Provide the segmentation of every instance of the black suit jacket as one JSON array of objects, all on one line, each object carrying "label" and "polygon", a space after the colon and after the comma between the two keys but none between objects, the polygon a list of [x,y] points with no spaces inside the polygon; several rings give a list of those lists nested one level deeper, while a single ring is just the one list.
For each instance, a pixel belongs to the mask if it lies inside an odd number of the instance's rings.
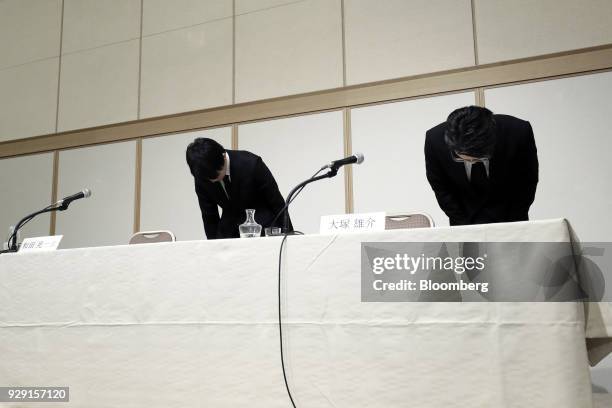
[{"label": "black suit jacket", "polygon": [[[285,202],[270,171],[260,157],[247,151],[241,151],[227,150],[230,164],[230,182],[226,184],[228,198],[219,182],[210,182],[209,180],[195,179],[195,188],[201,211],[206,235],[208,239],[229,238],[239,237],[239,231],[238,226],[246,220],[246,209],[255,209],[255,220],[264,228],[269,227],[274,217],[284,207]],[[281,215],[273,225],[281,227],[285,219]],[[222,216],[219,217],[218,205],[222,208]],[[291,220],[288,228],[292,230]]]},{"label": "black suit jacket", "polygon": [[497,138],[490,164],[488,188],[483,192],[476,192],[467,177],[464,164],[456,162],[452,159],[451,153],[444,140],[446,121],[427,131],[425,144],[426,175],[440,206],[450,219],[450,225],[456,225],[520,221],[528,220],[528,211],[534,199],[538,180],[538,164],[537,151],[531,126],[529,122],[507,115],[494,115]]}]

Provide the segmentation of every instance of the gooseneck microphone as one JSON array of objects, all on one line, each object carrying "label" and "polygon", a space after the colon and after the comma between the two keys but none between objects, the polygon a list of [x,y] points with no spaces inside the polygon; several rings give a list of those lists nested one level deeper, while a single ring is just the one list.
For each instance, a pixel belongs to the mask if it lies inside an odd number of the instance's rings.
[{"label": "gooseneck microphone", "polygon": [[322,168],[322,169],[331,168],[335,168],[337,169],[345,165],[352,164],[361,164],[364,160],[364,155],[361,153],[356,153],[346,158],[345,158],[333,161],[323,167]]},{"label": "gooseneck microphone", "polygon": [[21,219],[16,225],[8,239],[8,249],[4,251],[0,251],[0,253],[9,252],[15,252],[18,250],[17,235],[18,231],[26,224],[39,214],[55,211],[62,211],[66,210],[71,202],[83,198],[91,197],[91,191],[86,188],[75,194],[66,197],[52,204]]},{"label": "gooseneck microphone", "polygon": [[[309,179],[301,183],[292,190],[287,197],[284,207],[276,214],[271,223],[271,225],[275,225],[276,221],[281,215],[285,215],[283,226],[284,230],[286,231],[288,224],[288,208],[293,200],[302,190],[306,185],[315,181],[325,178],[330,178],[335,177],[340,167],[349,164],[360,164],[364,161],[364,157],[363,153],[356,153],[351,156],[341,159],[333,161],[322,167]],[[331,169],[329,172],[321,176],[317,176],[320,172],[327,169]]]},{"label": "gooseneck microphone", "polygon": [[58,205],[58,210],[63,211],[67,209],[71,202],[72,202],[79,199],[91,197],[91,191],[86,188],[81,191],[75,194],[66,197],[60,200],[55,204]]}]

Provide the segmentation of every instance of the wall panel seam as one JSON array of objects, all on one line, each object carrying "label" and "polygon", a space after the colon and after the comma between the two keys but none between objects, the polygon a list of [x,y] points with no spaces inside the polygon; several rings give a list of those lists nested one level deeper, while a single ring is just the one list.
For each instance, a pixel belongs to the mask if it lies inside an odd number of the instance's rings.
[{"label": "wall panel seam", "polygon": [[236,0],[232,0],[232,104],[236,104]]},{"label": "wall panel seam", "polygon": [[161,31],[148,34],[142,36],[142,38],[150,38],[162,35],[169,33],[185,30],[205,25],[231,19],[234,16],[224,16],[226,17],[221,17],[192,24],[169,29]]},{"label": "wall panel seam", "polygon": [[239,131],[238,126],[239,125],[235,124],[231,126],[231,149],[234,150],[238,150],[239,148]]},{"label": "wall panel seam", "polygon": [[55,129],[56,134],[59,129],[59,117],[60,103],[61,81],[62,55],[63,45],[63,32],[64,10],[64,6],[65,0],[62,0],[61,7],[60,30],[59,48],[58,69],[57,89],[56,96],[56,106]]},{"label": "wall panel seam", "polygon": [[[354,211],[353,177],[353,165],[344,166],[345,198],[345,213],[353,213]],[[346,107],[343,111],[343,133],[344,155],[346,157],[352,155],[352,141],[351,118],[351,109]]]},{"label": "wall panel seam", "polygon": [[33,60],[21,63],[0,68],[0,72],[6,71],[12,69],[14,69],[29,65],[46,61],[55,59],[59,57],[60,56],[55,56],[47,57]]},{"label": "wall panel seam", "polygon": [[140,231],[141,217],[141,207],[142,185],[142,138],[140,138],[136,141],[135,164],[135,187],[134,194],[133,233],[136,233]]},{"label": "wall panel seam", "polygon": [[110,47],[116,45],[128,43],[140,39],[140,37],[132,37],[134,38],[130,38],[101,45],[77,50],[64,53],[63,52],[63,56],[68,56],[85,53],[103,48]]},{"label": "wall panel seam", "polygon": [[477,106],[485,107],[484,100],[484,89],[486,88],[480,87],[475,89],[475,102]]},{"label": "wall panel seam", "polygon": [[139,49],[139,55],[138,62],[139,60],[138,75],[138,86],[137,93],[138,91],[137,100],[137,118],[140,119],[141,117],[141,104],[142,82],[142,60],[143,38],[142,34],[143,32],[143,27],[144,5],[144,0],[141,0],[140,5],[140,26]]},{"label": "wall panel seam", "polygon": [[471,0],[471,5],[472,27],[473,39],[474,57],[475,65],[479,65],[478,48],[477,26],[476,17],[475,0]]},{"label": "wall panel seam", "polygon": [[[52,182],[51,203],[54,203],[58,201],[59,174],[59,151],[53,151],[52,178]],[[49,236],[55,235],[56,231],[57,213],[55,210],[50,213],[50,229]]]},{"label": "wall panel seam", "polygon": [[341,38],[342,44],[342,64],[343,86],[347,86],[347,74],[346,63],[347,65],[346,56],[346,29],[345,6],[345,0],[341,0],[341,28],[342,40]]},{"label": "wall panel seam", "polygon": [[262,9],[255,10],[248,12],[239,14],[235,12],[235,6],[233,6],[233,11],[232,16],[228,16],[215,18],[203,21],[196,23],[164,30],[160,31],[153,32],[145,35],[143,33],[143,38],[148,38],[176,31],[179,31],[207,24],[226,20],[237,17],[261,12],[277,8],[284,7],[312,0],[298,0],[291,2],[277,5]]}]

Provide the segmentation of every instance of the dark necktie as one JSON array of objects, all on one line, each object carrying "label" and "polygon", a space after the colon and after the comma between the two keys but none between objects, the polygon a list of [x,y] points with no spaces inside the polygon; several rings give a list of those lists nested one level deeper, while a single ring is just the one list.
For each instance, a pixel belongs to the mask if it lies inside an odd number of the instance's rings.
[{"label": "dark necktie", "polygon": [[480,162],[480,161],[472,164],[471,174],[471,178],[470,182],[475,191],[484,191],[488,189],[489,185],[489,178],[487,177],[486,170],[484,163]]}]

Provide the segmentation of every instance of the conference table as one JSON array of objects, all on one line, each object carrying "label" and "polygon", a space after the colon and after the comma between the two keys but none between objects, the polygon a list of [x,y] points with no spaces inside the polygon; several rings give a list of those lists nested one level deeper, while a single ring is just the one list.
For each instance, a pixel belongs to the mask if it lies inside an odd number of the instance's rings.
[{"label": "conference table", "polygon": [[[69,387],[70,403],[7,403],[0,406],[43,407],[290,407],[280,362],[278,315],[278,260],[281,237],[181,242],[74,249],[0,256],[0,386]],[[361,243],[366,242],[497,242],[569,242],[572,238],[571,226],[563,219],[527,222],[327,235],[292,236],[287,239],[282,262],[282,312],[286,377],[297,407],[334,407],[541,407],[572,408],[596,406],[591,388],[589,367],[607,355],[612,333],[612,307],[609,303],[553,302],[361,302]]]}]

